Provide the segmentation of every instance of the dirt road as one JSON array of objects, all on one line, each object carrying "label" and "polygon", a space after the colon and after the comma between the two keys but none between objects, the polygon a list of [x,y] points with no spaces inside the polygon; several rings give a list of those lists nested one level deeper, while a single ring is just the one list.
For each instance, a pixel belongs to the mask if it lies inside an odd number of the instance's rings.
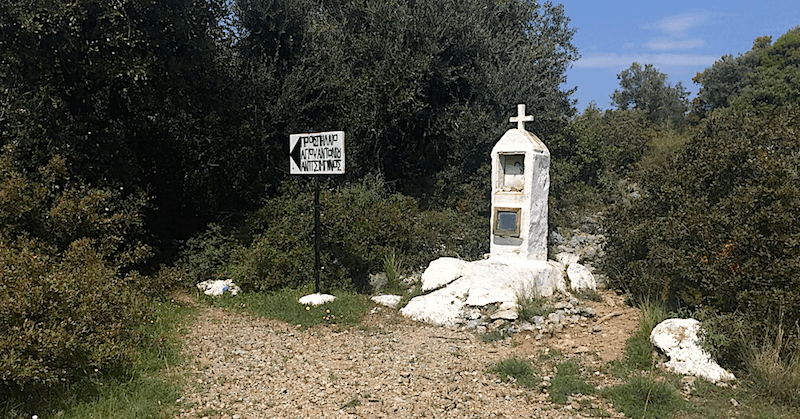
[{"label": "dirt road", "polygon": [[361,325],[349,328],[322,326],[305,329],[281,322],[213,308],[204,307],[186,336],[187,382],[178,418],[403,418],[422,417],[445,418],[545,418],[557,419],[595,417],[604,411],[615,417],[623,417],[603,400],[583,396],[589,402],[560,404],[550,403],[546,388],[530,390],[486,372],[488,367],[501,360],[514,356],[531,360],[545,383],[553,374],[553,364],[541,360],[551,358],[579,360],[584,368],[583,375],[595,386],[614,384],[617,380],[604,374],[600,367],[607,361],[621,356],[625,342],[638,325],[638,310],[624,306],[620,296],[606,291],[603,303],[585,302],[597,311],[597,316],[584,324],[574,324],[550,337],[537,340],[533,334],[524,332],[498,342],[483,342],[480,337],[468,332],[425,325],[405,319],[392,309],[382,307],[366,317]]}]

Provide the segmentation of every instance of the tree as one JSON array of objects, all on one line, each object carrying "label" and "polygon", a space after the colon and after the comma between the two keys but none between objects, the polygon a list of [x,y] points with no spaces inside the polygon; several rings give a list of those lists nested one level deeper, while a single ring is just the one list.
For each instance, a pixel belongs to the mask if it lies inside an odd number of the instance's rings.
[{"label": "tree", "polygon": [[167,239],[184,235],[226,204],[241,205],[243,192],[257,176],[249,176],[252,172],[252,137],[238,111],[236,88],[219,59],[221,5],[214,0],[169,0],[154,2],[141,0],[56,2],[11,0],[0,4],[0,143],[18,145],[24,170],[35,171],[56,155],[63,156],[72,174],[94,186],[115,188],[129,194],[141,189],[154,197],[155,210],[149,218],[151,231]]},{"label": "tree", "polygon": [[684,307],[715,315],[719,334],[730,337],[719,350],[729,361],[741,361],[744,352],[774,338],[778,327],[784,328],[781,350],[800,351],[800,331],[795,327],[800,321],[800,219],[795,209],[800,205],[800,137],[800,81],[799,77],[800,37],[796,28],[761,52],[761,64],[739,94],[728,99],[729,106],[715,110],[703,120],[683,151],[661,166],[653,167],[637,179],[643,192],[641,199],[620,203],[607,217],[608,242],[606,260],[610,283],[631,292],[635,300],[663,300],[673,307]]},{"label": "tree", "polygon": [[729,99],[739,94],[745,87],[751,83],[756,70],[761,64],[761,56],[764,49],[770,46],[772,37],[759,37],[754,42],[753,48],[745,54],[736,56],[726,55],[710,67],[699,73],[693,79],[694,83],[701,85],[697,96],[692,103],[692,112],[700,119],[704,118],[715,109],[729,106]]},{"label": "tree", "polygon": [[[368,173],[378,173],[399,190],[419,196],[439,179],[451,187],[466,182],[487,161],[491,146],[507,126],[504,122],[518,103],[525,103],[538,116],[531,129],[545,136],[559,131],[572,111],[568,91],[560,90],[568,64],[577,57],[571,39],[573,32],[560,6],[519,0],[499,2],[480,0],[465,1],[344,0],[303,3],[305,22],[270,27],[265,20],[254,15],[241,20],[244,36],[241,45],[261,66],[252,85],[262,89],[251,97],[264,109],[257,123],[269,127],[269,142],[284,148],[288,131],[299,132],[343,129],[347,132],[348,180],[359,178]],[[251,48],[253,36],[268,36],[270,45],[295,45],[302,38],[301,59],[289,60],[269,49],[262,51]],[[287,8],[296,1],[273,2],[252,0],[237,2],[241,11],[271,8],[272,15],[290,16]]]},{"label": "tree", "polygon": [[688,93],[679,81],[674,87],[667,82],[667,75],[660,72],[651,64],[646,64],[643,68],[639,63],[634,63],[616,76],[620,81],[621,90],[615,90],[611,96],[612,102],[619,110],[636,109],[644,110],[647,114],[650,121],[654,123],[672,123],[674,127],[681,128],[685,123],[685,115],[688,110]]}]

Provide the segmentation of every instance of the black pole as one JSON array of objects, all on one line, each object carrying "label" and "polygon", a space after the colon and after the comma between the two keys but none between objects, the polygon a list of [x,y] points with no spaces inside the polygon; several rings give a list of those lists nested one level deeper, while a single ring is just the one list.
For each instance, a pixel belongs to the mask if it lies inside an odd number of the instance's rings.
[{"label": "black pole", "polygon": [[315,191],[314,200],[315,222],[315,291],[318,295],[320,292],[320,250],[321,244],[320,221],[319,184],[319,176],[315,174]]}]

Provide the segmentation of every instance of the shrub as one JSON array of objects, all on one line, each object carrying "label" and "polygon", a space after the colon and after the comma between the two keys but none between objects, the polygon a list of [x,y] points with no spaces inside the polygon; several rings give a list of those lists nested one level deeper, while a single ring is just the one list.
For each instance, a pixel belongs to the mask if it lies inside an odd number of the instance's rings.
[{"label": "shrub", "polygon": [[[767,330],[769,325],[778,323],[783,312],[786,325],[800,321],[800,252],[795,210],[800,204],[800,146],[795,133],[800,125],[800,107],[788,106],[780,109],[761,112],[730,109],[716,112],[704,122],[703,131],[689,142],[686,149],[665,165],[640,174],[639,181],[643,191],[643,198],[619,204],[606,219],[609,240],[606,246],[605,268],[610,285],[629,291],[636,301],[660,301],[672,308],[705,309],[717,315],[732,315],[742,321],[720,322],[724,334],[735,337],[737,323],[751,323],[755,329]],[[738,358],[750,344],[734,339],[723,357]],[[797,350],[800,342],[797,330],[787,331],[787,350]],[[763,336],[751,333],[748,337],[758,346]]]},{"label": "shrub", "polygon": [[499,376],[501,380],[507,381],[513,381],[526,388],[535,388],[540,382],[535,373],[530,363],[523,359],[516,357],[512,357],[500,361],[492,365],[489,369],[490,372]]},{"label": "shrub", "polygon": [[188,239],[181,249],[176,265],[181,267],[185,272],[185,285],[192,285],[210,279],[214,279],[226,274],[226,268],[235,252],[240,250],[241,246],[231,233],[224,230],[220,224],[210,223],[206,230]]},{"label": "shrub", "polygon": [[685,409],[687,404],[676,389],[666,380],[658,381],[648,377],[635,376],[628,383],[604,389],[603,396],[610,398],[615,408],[631,418],[652,419],[670,419],[676,411]]},{"label": "shrub", "polygon": [[580,375],[580,365],[575,361],[567,361],[557,365],[557,371],[551,381],[551,385],[549,389],[550,396],[553,402],[562,404],[566,403],[570,395],[577,394],[590,395],[595,393],[595,388],[587,383]]},{"label": "shrub", "polygon": [[128,360],[131,350],[130,342],[135,342],[137,336],[135,329],[146,311],[145,301],[135,288],[135,274],[121,275],[116,267],[105,261],[95,242],[89,238],[74,241],[63,254],[54,253],[46,246],[31,240],[16,244],[0,242],[0,261],[2,280],[0,288],[0,350],[4,355],[0,360],[0,383],[17,388],[31,388],[57,385],[77,379],[94,369],[110,368]]},{"label": "shrub", "polygon": [[[386,258],[401,258],[408,269],[420,269],[439,256],[458,256],[476,259],[488,245],[488,240],[482,236],[478,246],[475,238],[484,232],[471,229],[464,221],[467,216],[451,210],[421,210],[416,199],[399,194],[389,193],[383,181],[377,177],[368,177],[361,182],[336,188],[325,187],[320,194],[321,207],[322,239],[321,263],[324,268],[322,281],[325,287],[368,289],[368,273],[384,271]],[[281,195],[267,201],[263,207],[251,216],[247,223],[246,234],[253,237],[251,244],[235,251],[226,269],[227,274],[246,290],[270,291],[309,283],[314,277],[314,245],[312,191],[296,182],[288,182]]]},{"label": "shrub", "polygon": [[4,147],[0,160],[0,354],[0,393],[30,390],[68,384],[85,376],[88,371],[114,367],[126,362],[131,352],[131,343],[137,340],[135,329],[146,311],[141,293],[142,278],[130,267],[145,262],[151,249],[141,242],[143,219],[147,198],[135,192],[125,198],[120,190],[90,187],[71,175],[64,159],[55,156],[44,166],[31,171],[19,168],[18,149],[11,142]]}]

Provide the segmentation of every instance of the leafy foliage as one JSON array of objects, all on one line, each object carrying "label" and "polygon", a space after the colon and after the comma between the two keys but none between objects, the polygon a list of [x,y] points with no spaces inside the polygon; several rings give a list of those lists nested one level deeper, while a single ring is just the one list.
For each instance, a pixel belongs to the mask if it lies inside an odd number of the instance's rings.
[{"label": "leafy foliage", "polygon": [[502,360],[490,366],[489,371],[499,376],[501,380],[515,382],[524,387],[530,389],[537,387],[541,381],[537,376],[529,361],[516,357],[510,357]]},{"label": "leafy foliage", "polygon": [[[798,79],[790,77],[797,72],[793,60],[775,58],[767,68],[763,64],[756,73],[753,84],[744,88],[739,96],[729,100],[732,106],[712,112],[684,149],[664,165],[641,172],[637,178],[645,192],[642,199],[621,202],[608,219],[610,240],[607,249],[607,270],[612,284],[630,291],[636,299],[663,301],[674,307],[707,308],[719,314],[730,314],[728,323],[717,325],[733,338],[723,358],[741,361],[745,348],[766,338],[769,324],[795,324],[800,303],[800,285],[796,280],[800,271],[796,208],[800,203],[800,181],[797,170],[800,166],[797,136],[800,111],[794,98]],[[793,30],[765,51],[763,54],[792,57],[799,45]],[[796,350],[799,341],[796,330],[787,331],[788,350]],[[743,333],[740,324],[750,325],[752,331]]]},{"label": "leafy foliage", "polygon": [[729,99],[739,95],[744,88],[749,85],[756,70],[761,64],[761,52],[771,44],[771,37],[761,37],[756,39],[752,49],[745,54],[736,56],[726,55],[716,62],[709,68],[698,74],[693,80],[697,84],[701,85],[697,96],[692,103],[692,111],[695,116],[700,119],[707,117],[714,109],[728,107]]},{"label": "leafy foliage", "polygon": [[134,194],[125,199],[119,191],[90,187],[69,173],[62,157],[55,156],[44,166],[30,172],[20,169],[17,146],[8,144],[0,157],[0,326],[0,350],[5,354],[0,360],[0,391],[61,385],[79,379],[92,369],[113,367],[125,362],[132,352],[129,343],[137,340],[136,327],[146,310],[143,299],[136,293],[143,280],[131,267],[141,263],[150,255],[150,249],[139,240],[142,235],[142,216],[147,200]]},{"label": "leafy foliage", "polygon": [[685,122],[685,115],[688,110],[688,93],[679,81],[674,87],[667,82],[667,76],[659,71],[651,64],[647,64],[643,67],[637,63],[633,63],[631,67],[621,72],[617,77],[620,81],[621,89],[616,91],[611,95],[612,102],[619,110],[634,109],[639,109],[646,112],[648,120],[654,123],[671,123],[674,127],[681,128]]},{"label": "leafy foliage", "polygon": [[[440,179],[443,183],[439,191],[443,197],[460,195],[449,187],[468,182],[487,160],[493,142],[502,134],[507,116],[517,103],[525,102],[538,115],[533,129],[545,135],[557,132],[572,112],[566,91],[559,90],[568,64],[577,57],[571,42],[572,33],[561,6],[524,1],[495,2],[478,0],[464,2],[423,0],[304,2],[290,0],[276,2],[238,1],[244,37],[239,44],[248,60],[242,62],[242,71],[254,77],[250,92],[253,103],[266,104],[255,122],[276,134],[269,141],[284,144],[287,132],[312,132],[337,127],[348,132],[348,181],[354,181],[370,173],[379,174],[405,195],[420,197]],[[286,58],[296,49],[303,60]],[[300,15],[306,20],[289,23]],[[293,14],[292,7],[306,12]],[[292,75],[287,77],[284,69],[291,69]]]},{"label": "leafy foliage", "polygon": [[75,2],[25,1],[11,0],[0,5],[0,107],[0,144],[17,143],[20,163],[29,171],[46,164],[54,155],[62,156],[70,172],[95,186],[121,188],[127,194],[146,189],[153,197],[161,217],[148,218],[148,224],[158,236],[176,237],[199,218],[224,208],[226,203],[241,203],[246,188],[242,182],[258,180],[258,173],[252,174],[248,153],[254,145],[246,143],[252,138],[235,111],[230,79],[216,60],[220,5],[211,1],[175,0],[161,1],[125,0],[118,2],[80,0]]},{"label": "leafy foliage", "polygon": [[[368,273],[383,271],[385,258],[397,252],[403,255],[406,265],[414,269],[426,266],[429,261],[441,256],[458,256],[475,259],[487,251],[485,224],[471,224],[468,218],[454,211],[421,210],[415,199],[399,194],[389,193],[383,179],[368,176],[363,182],[336,188],[327,187],[319,194],[322,208],[323,242],[322,260],[325,287],[368,288]],[[313,192],[308,184],[288,183],[283,194],[267,201],[262,209],[255,213],[248,222],[248,234],[253,236],[252,242],[235,253],[227,267],[227,274],[245,289],[268,291],[305,284],[313,278],[314,264]]]}]

